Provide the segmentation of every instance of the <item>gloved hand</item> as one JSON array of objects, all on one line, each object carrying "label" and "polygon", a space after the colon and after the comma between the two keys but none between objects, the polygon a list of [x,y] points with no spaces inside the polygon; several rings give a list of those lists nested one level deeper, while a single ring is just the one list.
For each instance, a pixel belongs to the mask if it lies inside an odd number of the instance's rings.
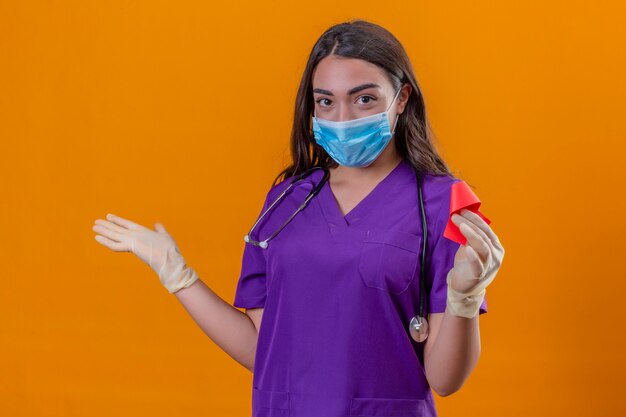
[{"label": "gloved hand", "polygon": [[455,256],[454,267],[447,273],[447,309],[454,315],[469,318],[476,316],[483,301],[486,293],[486,288],[494,279],[501,264],[504,254],[504,249],[500,243],[498,238],[489,226],[480,216],[464,208],[461,212],[462,217],[455,213],[452,217],[452,221],[459,226],[460,230],[467,239],[466,244],[460,246]]},{"label": "gloved hand", "polygon": [[123,218],[107,213],[107,220],[96,219],[93,230],[101,234],[95,236],[95,240],[115,251],[132,252],[157,273],[161,282],[170,293],[174,293],[181,289],[191,286],[198,278],[197,274],[192,268],[188,267],[175,241],[162,224],[155,223],[156,232],[150,229]]}]

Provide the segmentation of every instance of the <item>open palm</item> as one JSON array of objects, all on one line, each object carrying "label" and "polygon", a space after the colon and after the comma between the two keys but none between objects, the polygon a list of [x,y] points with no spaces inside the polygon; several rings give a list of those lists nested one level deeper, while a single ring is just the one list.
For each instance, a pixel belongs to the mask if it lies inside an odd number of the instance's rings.
[{"label": "open palm", "polygon": [[148,265],[157,273],[161,282],[169,292],[173,293],[183,288],[187,288],[199,278],[193,269],[188,267],[175,241],[162,224],[156,222],[155,231],[131,221],[112,214],[107,214],[107,220],[97,219],[92,229],[100,234],[95,236],[96,241],[116,252],[131,252]]}]

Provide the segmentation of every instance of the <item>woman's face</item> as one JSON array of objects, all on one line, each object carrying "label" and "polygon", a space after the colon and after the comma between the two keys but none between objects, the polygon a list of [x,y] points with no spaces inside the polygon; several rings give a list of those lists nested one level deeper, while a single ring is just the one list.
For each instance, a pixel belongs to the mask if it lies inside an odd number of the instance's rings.
[{"label": "woman's face", "polygon": [[388,107],[389,125],[393,126],[397,114],[403,113],[411,88],[409,84],[404,85],[395,102],[389,107],[396,93],[381,68],[365,60],[353,58],[340,58],[333,55],[329,55],[321,60],[315,68],[312,79],[314,102],[315,116],[319,118],[334,121],[345,121],[367,116],[385,111]]}]

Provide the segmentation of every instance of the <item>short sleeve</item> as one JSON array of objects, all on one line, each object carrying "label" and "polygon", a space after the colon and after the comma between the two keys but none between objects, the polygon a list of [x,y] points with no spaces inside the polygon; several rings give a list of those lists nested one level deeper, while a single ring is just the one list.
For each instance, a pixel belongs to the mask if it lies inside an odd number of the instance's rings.
[{"label": "short sleeve", "polygon": [[[444,230],[449,218],[450,198],[451,184],[440,210],[435,226],[435,233],[432,237],[434,241],[428,273],[430,283],[432,283],[429,296],[428,313],[440,313],[445,312],[447,297],[447,274],[453,268],[455,255],[460,245],[460,244],[443,236]],[[487,312],[486,294],[479,309],[479,315]]]},{"label": "short sleeve", "polygon": [[[266,286],[266,260],[263,248],[244,242],[244,249],[242,259],[240,276],[237,285],[233,305],[239,308],[255,308],[264,307],[266,298],[267,287]],[[270,192],[268,192],[263,207],[254,221],[266,210],[270,203]],[[252,233],[253,239],[257,240],[258,225]]]}]

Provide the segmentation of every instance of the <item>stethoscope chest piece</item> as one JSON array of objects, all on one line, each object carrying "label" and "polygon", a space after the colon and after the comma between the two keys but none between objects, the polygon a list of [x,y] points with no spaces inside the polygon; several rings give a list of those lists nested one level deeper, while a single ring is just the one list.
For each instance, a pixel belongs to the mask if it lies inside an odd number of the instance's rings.
[{"label": "stethoscope chest piece", "polygon": [[423,317],[416,315],[411,320],[409,326],[409,331],[411,336],[416,342],[421,343],[427,338],[428,334],[428,324],[427,320]]}]

